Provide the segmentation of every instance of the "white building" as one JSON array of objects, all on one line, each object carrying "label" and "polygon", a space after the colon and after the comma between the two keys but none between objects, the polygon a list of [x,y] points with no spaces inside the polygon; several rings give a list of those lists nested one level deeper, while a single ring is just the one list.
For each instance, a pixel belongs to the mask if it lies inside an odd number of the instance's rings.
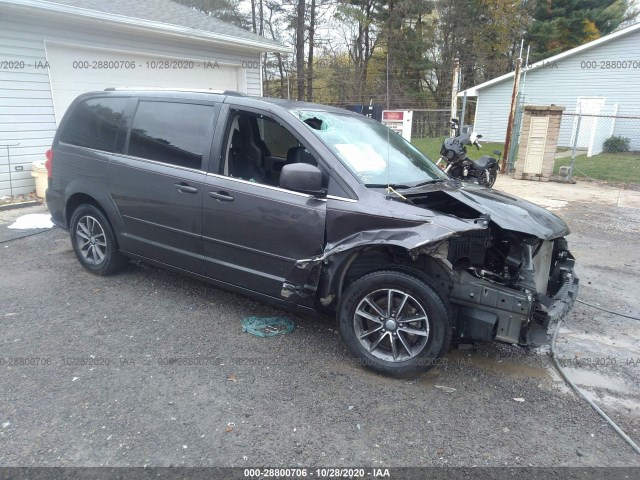
[{"label": "white building", "polygon": [[[581,112],[590,114],[629,117],[640,117],[640,57],[637,52],[640,45],[640,23],[615,32],[578,47],[531,65],[522,76],[520,86],[524,99],[524,104],[535,105],[556,105],[565,107],[567,112]],[[482,134],[485,140],[503,142],[505,138],[515,73],[511,72],[461,92],[459,96],[477,97],[474,126],[476,131]],[[632,150],[640,150],[640,119],[589,119],[585,117],[580,136],[587,127],[606,135],[614,134],[630,138]],[[558,146],[569,146],[572,137],[573,117],[570,122],[562,121]]]},{"label": "white building", "polygon": [[253,95],[262,95],[260,53],[268,51],[288,52],[286,47],[197,11],[167,0],[0,0],[0,195],[31,192],[35,187],[30,173],[32,161],[43,160],[45,151],[50,147],[57,125],[73,99],[83,92],[101,90],[110,87],[163,87],[226,90],[234,90]]}]

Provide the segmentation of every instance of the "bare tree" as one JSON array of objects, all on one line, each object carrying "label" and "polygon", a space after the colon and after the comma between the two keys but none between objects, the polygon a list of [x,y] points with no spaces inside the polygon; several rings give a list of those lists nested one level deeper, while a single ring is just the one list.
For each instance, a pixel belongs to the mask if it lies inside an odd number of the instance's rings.
[{"label": "bare tree", "polygon": [[259,29],[258,33],[260,36],[264,36],[264,17],[263,0],[259,0]]},{"label": "bare tree", "polygon": [[311,0],[309,15],[309,25],[308,46],[307,69],[307,101],[313,101],[313,86],[314,64],[313,66],[314,58],[314,43],[316,31],[316,0]]},{"label": "bare tree", "polygon": [[375,52],[379,40],[378,33],[378,19],[384,3],[379,0],[354,0],[346,4],[339,6],[337,12],[337,19],[350,26],[350,33],[347,39],[348,51],[349,56],[354,65],[353,80],[354,78],[353,91],[359,93],[363,102],[367,91],[367,80],[369,73],[369,66]]},{"label": "bare tree", "polygon": [[[283,12],[280,2],[276,0],[266,2],[265,6],[268,11],[268,16],[264,23],[266,23],[271,39],[278,41],[282,40],[276,32],[276,28],[274,28],[274,24],[279,23],[279,18]],[[279,96],[283,98],[287,98],[287,87],[285,77],[285,71],[283,55],[279,52],[275,53],[276,65],[279,76]],[[267,69],[269,62],[265,60],[264,68]],[[267,76],[265,73],[264,77],[266,80]],[[261,4],[262,6],[262,0],[260,0]]]},{"label": "bare tree", "polygon": [[304,69],[304,64],[305,24],[305,0],[297,0],[297,8],[295,21],[296,23],[296,66],[297,96],[298,100],[304,100],[304,88],[305,84]]},{"label": "bare tree", "polygon": [[257,33],[256,22],[256,9],[255,0],[251,0],[251,13],[252,25],[252,29],[253,33]]}]

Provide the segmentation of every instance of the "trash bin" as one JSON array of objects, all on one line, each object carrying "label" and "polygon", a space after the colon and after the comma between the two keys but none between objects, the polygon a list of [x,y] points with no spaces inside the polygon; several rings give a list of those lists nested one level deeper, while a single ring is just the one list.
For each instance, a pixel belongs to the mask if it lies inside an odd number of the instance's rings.
[{"label": "trash bin", "polygon": [[37,197],[45,199],[45,193],[48,186],[48,174],[47,170],[45,166],[45,161],[43,160],[41,161],[36,161],[32,163],[31,176],[35,178],[36,192]]}]

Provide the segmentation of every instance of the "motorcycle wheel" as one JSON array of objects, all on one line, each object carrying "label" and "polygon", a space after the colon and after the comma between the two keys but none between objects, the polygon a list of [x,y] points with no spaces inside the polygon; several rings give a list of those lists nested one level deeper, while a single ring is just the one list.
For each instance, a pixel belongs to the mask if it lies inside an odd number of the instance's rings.
[{"label": "motorcycle wheel", "polygon": [[490,171],[484,173],[479,179],[479,184],[487,188],[492,188],[495,183],[497,179],[497,171],[495,170],[488,170]]}]

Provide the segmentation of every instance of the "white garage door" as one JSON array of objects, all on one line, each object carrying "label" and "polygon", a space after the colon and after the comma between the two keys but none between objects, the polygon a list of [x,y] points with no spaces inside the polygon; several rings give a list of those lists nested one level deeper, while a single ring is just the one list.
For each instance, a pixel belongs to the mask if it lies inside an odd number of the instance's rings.
[{"label": "white garage door", "polygon": [[111,87],[141,87],[228,90],[243,91],[239,67],[221,65],[213,59],[209,61],[149,55],[119,51],[89,48],[83,46],[55,44],[47,42],[46,49],[56,120],[58,124],[70,104],[80,94],[91,91],[99,91]]}]

